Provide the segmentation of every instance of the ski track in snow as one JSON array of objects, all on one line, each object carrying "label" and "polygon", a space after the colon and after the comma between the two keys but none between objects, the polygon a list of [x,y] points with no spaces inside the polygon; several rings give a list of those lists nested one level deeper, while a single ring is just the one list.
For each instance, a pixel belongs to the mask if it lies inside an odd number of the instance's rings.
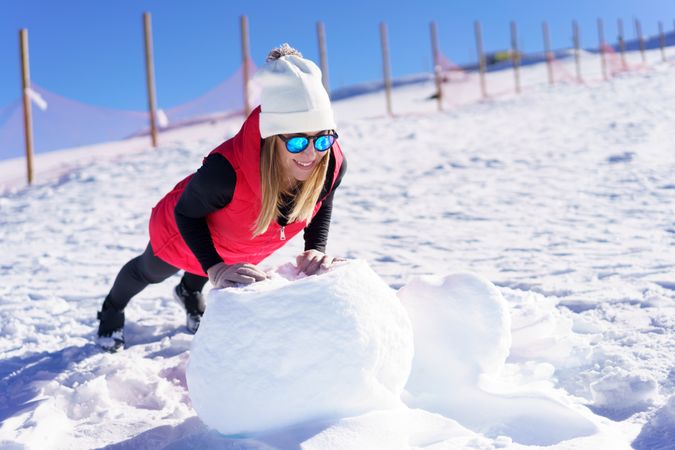
[{"label": "ski track in snow", "polygon": [[[675,392],[675,178],[675,90],[673,66],[661,65],[649,72],[622,77],[594,87],[567,85],[534,89],[522,97],[490,100],[439,113],[341,120],[340,133],[350,169],[336,197],[329,246],[330,254],[365,259],[392,287],[399,288],[413,275],[473,270],[497,284],[511,307],[513,340],[505,378],[536,381],[543,363],[554,367],[550,380],[589,406],[594,413],[622,423],[626,444],[640,435],[635,445],[668,445],[658,437],[674,423],[665,405]],[[112,444],[110,448],[212,446],[227,448],[267,448],[287,442],[278,435],[257,441],[229,440],[209,430],[195,417],[186,391],[185,368],[191,336],[185,333],[183,313],[169,296],[178,276],[147,289],[131,302],[127,315],[128,350],[118,355],[100,354],[93,345],[96,311],[122,265],[145,248],[150,208],[181,178],[199,167],[202,158],[217,142],[187,139],[162,146],[159,150],[125,156],[114,163],[94,162],[53,180],[0,196],[0,353],[0,446],[13,440],[29,448],[89,448]],[[302,249],[300,237],[261,265],[272,267],[288,261]],[[317,432],[309,425],[293,433],[295,446]],[[475,448],[501,447],[499,439],[485,439]]]}]

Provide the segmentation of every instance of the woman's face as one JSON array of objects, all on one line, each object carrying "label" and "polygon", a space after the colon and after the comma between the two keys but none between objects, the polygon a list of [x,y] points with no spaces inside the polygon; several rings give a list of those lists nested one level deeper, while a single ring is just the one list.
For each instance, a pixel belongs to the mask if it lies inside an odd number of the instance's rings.
[{"label": "woman's face", "polygon": [[[314,141],[311,139],[306,149],[299,153],[292,153],[287,150],[285,142],[281,139],[277,137],[276,142],[276,149],[280,157],[280,162],[285,174],[291,180],[304,181],[308,179],[312,172],[319,163],[323,157],[325,157],[328,151],[318,152],[314,147]],[[309,137],[325,134],[325,131],[316,131],[314,132],[292,134],[283,135],[288,138],[298,135],[303,134]]]}]

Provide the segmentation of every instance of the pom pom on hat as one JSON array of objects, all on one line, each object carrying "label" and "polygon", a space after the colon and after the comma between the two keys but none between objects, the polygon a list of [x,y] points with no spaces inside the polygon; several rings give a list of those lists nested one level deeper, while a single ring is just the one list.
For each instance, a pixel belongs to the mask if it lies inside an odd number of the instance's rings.
[{"label": "pom pom on hat", "polygon": [[285,134],[332,129],[336,128],[334,116],[329,97],[322,83],[322,75],[320,70],[312,61],[302,58],[301,53],[284,43],[281,47],[273,49],[268,55],[266,65],[256,73],[255,78],[262,86],[261,96],[260,131],[262,139],[277,134]]}]

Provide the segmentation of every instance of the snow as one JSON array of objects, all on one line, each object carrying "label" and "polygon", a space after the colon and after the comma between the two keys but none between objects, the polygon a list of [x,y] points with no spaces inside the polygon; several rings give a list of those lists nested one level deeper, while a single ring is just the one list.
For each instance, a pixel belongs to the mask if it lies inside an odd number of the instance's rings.
[{"label": "snow", "polygon": [[274,272],[271,279],[246,287],[211,291],[200,329],[192,342],[187,370],[187,384],[192,405],[204,423],[224,434],[230,435],[266,431],[309,421],[336,419],[401,406],[401,392],[408,378],[413,356],[413,335],[410,320],[393,290],[362,260],[339,264],[330,272],[297,280],[295,270],[286,270],[287,279]]},{"label": "snow", "polygon": [[[436,112],[436,104],[425,100],[433,90],[432,84],[403,86],[394,92],[395,118],[385,117],[382,92],[336,102],[336,113],[350,169],[335,199],[329,253],[367,261],[375,273],[403,297],[412,284],[430,296],[410,296],[415,302],[439,305],[437,315],[463,327],[461,338],[445,345],[433,342],[448,359],[446,367],[465,367],[463,375],[452,373],[453,386],[434,378],[426,388],[437,393],[424,400],[413,388],[403,394],[404,406],[335,419],[319,419],[237,437],[222,435],[200,420],[189,397],[186,372],[193,337],[184,331],[184,314],[169,295],[177,277],[144,290],[127,308],[128,349],[118,355],[100,353],[92,343],[96,327],[95,313],[121,265],[145,248],[150,207],[178,180],[198,167],[204,154],[238,129],[235,121],[178,129],[161,135],[161,147],[150,151],[146,137],[38,156],[35,186],[24,188],[23,160],[0,162],[0,280],[0,448],[249,448],[358,449],[539,448],[572,449],[673,448],[675,377],[675,252],[675,152],[675,89],[673,60],[613,77],[609,82],[567,83],[526,89],[521,96],[506,94]],[[269,272],[288,263],[303,249],[300,237],[262,263]],[[439,280],[470,286],[474,304],[462,303]],[[523,67],[522,75],[546,79],[545,65]],[[503,72],[503,87],[513,79]],[[438,327],[444,337],[453,331]],[[414,327],[414,338],[425,335]],[[486,352],[470,352],[471,345]]]},{"label": "snow", "polygon": [[506,302],[495,286],[487,280],[473,274],[456,273],[443,278],[427,276],[414,279],[399,290],[398,294],[414,325],[415,333],[415,353],[413,370],[406,389],[416,395],[432,392],[434,397],[450,388],[449,397],[468,384],[474,384],[482,374],[495,374],[499,372],[508,355],[511,342],[510,318]]},{"label": "snow", "polygon": [[637,438],[633,443],[633,447],[638,450],[653,449],[651,450],[672,448],[672,443],[675,442],[675,396],[671,396],[663,407],[657,410],[648,423],[646,424]]},{"label": "snow", "polygon": [[[482,277],[467,273],[457,273],[441,278],[428,276],[413,280],[399,290],[399,296],[413,322],[415,341],[415,353],[411,375],[406,386],[408,395],[407,404],[453,418],[470,429],[492,437],[507,435],[514,441],[523,444],[550,445],[577,437],[590,435],[598,432],[594,423],[570,405],[570,399],[550,389],[500,380],[511,345],[511,323],[508,304],[496,287]],[[551,375],[547,368],[539,368],[540,381]]]}]

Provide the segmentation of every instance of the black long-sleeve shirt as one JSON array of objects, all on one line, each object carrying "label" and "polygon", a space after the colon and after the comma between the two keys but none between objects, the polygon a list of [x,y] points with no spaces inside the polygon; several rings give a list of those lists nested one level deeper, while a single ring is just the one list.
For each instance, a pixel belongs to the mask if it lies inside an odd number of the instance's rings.
[{"label": "black long-sleeve shirt", "polygon": [[[174,210],[177,226],[184,240],[205,271],[212,266],[223,261],[216,251],[206,220],[206,216],[228,205],[232,200],[236,183],[236,173],[227,159],[220,154],[215,153],[208,156],[187,185]],[[304,230],[305,250],[315,249],[324,253],[326,247],[331,217],[334,192],[341,182],[346,169],[346,159],[342,164],[334,186],[332,182],[336,163],[334,155],[331,151],[326,180],[319,198],[325,197],[319,210],[311,222]],[[281,208],[278,223],[283,226],[287,224],[286,218],[290,213],[294,205],[293,199],[289,198]]]}]

